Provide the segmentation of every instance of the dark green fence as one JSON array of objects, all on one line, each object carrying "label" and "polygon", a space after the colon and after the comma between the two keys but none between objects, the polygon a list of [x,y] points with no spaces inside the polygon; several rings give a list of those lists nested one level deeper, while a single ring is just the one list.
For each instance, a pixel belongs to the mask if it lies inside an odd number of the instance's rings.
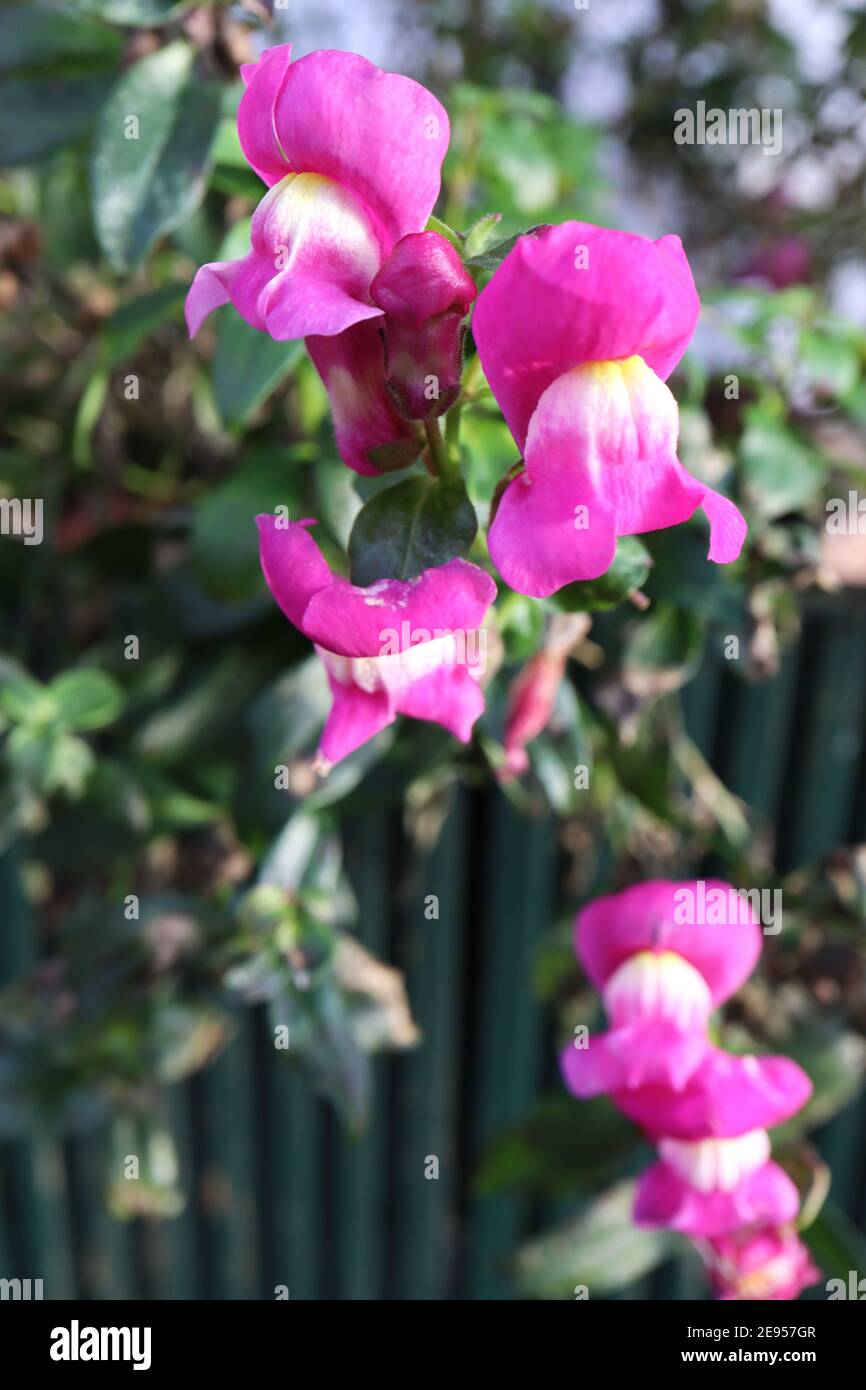
[{"label": "dark green fence", "polygon": [[[506,1263],[517,1242],[555,1213],[520,1199],[474,1197],[471,1185],[479,1151],[503,1127],[524,1117],[540,1090],[558,1086],[551,1023],[532,995],[532,964],[560,899],[556,822],[522,819],[494,792],[460,794],[431,858],[412,862],[396,815],[364,816],[345,825],[346,856],[361,908],[360,937],[370,948],[405,971],[414,1013],[424,1035],[418,1051],[376,1064],[372,1123],[363,1140],[348,1142],[331,1111],[275,1053],[261,1017],[247,1015],[230,1050],[190,1084],[171,1092],[169,1118],[180,1152],[188,1207],[176,1220],[116,1222],[103,1208],[103,1133],[62,1142],[48,1135],[0,1145],[0,1269],[12,1277],[44,1278],[45,1297],[273,1298],[275,1285],[287,1285],[291,1298],[505,1298],[512,1295]],[[866,838],[864,730],[866,726],[866,608],[848,602],[821,606],[809,616],[801,645],[786,657],[779,678],[763,686],[745,685],[718,664],[708,664],[684,694],[690,732],[729,786],[777,824],[782,868],[818,857],[834,846]],[[832,1167],[835,1203],[859,1226],[866,1215],[866,1104],[860,1101],[838,1116],[818,1138]],[[36,943],[17,885],[17,865],[9,855],[0,865],[0,978],[9,979],[34,959]],[[691,1264],[676,1264],[627,1291],[627,1296],[701,1297],[705,1287]],[[426,921],[422,905],[428,892],[440,895],[440,920]],[[424,1177],[429,1156],[439,1159],[439,1179]]]}]

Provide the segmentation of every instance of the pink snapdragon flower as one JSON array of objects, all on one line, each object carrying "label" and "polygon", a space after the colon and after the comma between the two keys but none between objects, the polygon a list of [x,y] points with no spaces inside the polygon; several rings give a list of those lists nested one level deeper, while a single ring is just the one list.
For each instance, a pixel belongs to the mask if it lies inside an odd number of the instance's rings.
[{"label": "pink snapdragon flower", "polygon": [[209,263],[199,268],[187,298],[186,315],[191,336],[214,309],[230,301],[249,324],[279,341],[303,338],[328,392],[340,454],[353,469],[366,475],[405,466],[418,456],[422,444],[406,421],[445,411],[459,388],[463,319],[476,290],[450,242],[425,228],[440,190],[441,166],[449,141],[448,115],[431,93],[408,77],[384,72],[358,54],[318,51],[291,63],[291,44],[267,49],[258,63],[242,67],[246,90],[238,110],[238,134],[245,158],[270,188],[252,218],[250,253],[238,261]]},{"label": "pink snapdragon flower", "polygon": [[755,1129],[732,1138],[710,1138],[694,1142],[665,1138],[658,1142],[660,1161],[651,1166],[639,1179],[633,1216],[637,1226],[669,1228],[691,1236],[722,1236],[746,1226],[782,1225],[795,1219],[800,1203],[796,1186],[780,1166],[770,1158],[770,1139],[765,1129]]},{"label": "pink snapdragon flower", "polygon": [[382,311],[370,301],[370,284],[399,239],[424,228],[439,194],[442,162],[450,139],[447,113],[431,93],[411,79],[383,71],[358,54],[320,50],[291,63],[291,44],[267,49],[259,61],[241,69],[246,88],[238,110],[238,136],[246,159],[270,188],[253,216],[251,252],[240,261],[211,263],[199,269],[187,300],[187,320],[192,334],[215,307],[230,301],[248,322],[279,340],[336,335],[362,321],[381,317]]},{"label": "pink snapdragon flower", "polygon": [[480,683],[484,668],[483,619],[497,592],[491,578],[476,566],[460,558],[427,570],[410,580],[383,579],[365,589],[333,574],[307,529],[313,521],[282,524],[272,515],[258,516],[261,563],[270,591],[289,620],[313,642],[325,666],[334,701],[319,744],[321,770],[331,767],[403,715],[440,724],[465,743],[485,705]]},{"label": "pink snapdragon flower", "polygon": [[[568,1087],[581,1098],[610,1092],[619,1103],[620,1093],[639,1098],[644,1088],[654,1085],[662,1098],[680,1095],[711,1049],[706,1030],[712,1010],[732,995],[751,973],[761,950],[761,928],[751,911],[736,914],[733,922],[682,923],[679,894],[695,886],[663,880],[640,884],[588,904],[576,920],[576,952],[590,980],[601,995],[611,1026],[609,1031],[589,1037],[586,1047],[570,1046],[563,1051],[560,1064]],[[720,888],[733,893],[726,884],[712,883],[706,889]]]},{"label": "pink snapdragon flower", "polygon": [[677,458],[678,410],[665,381],[682,356],[696,327],[700,303],[679,237],[669,236],[656,240],[571,221],[521,238],[479,296],[472,327],[487,379],[525,458],[525,469],[505,489],[489,531],[490,555],[506,582],[522,593],[543,598],[572,581],[597,578],[610,567],[618,538],[683,523],[701,506],[710,522],[709,559],[725,564],[738,557],[747,528],[734,503],[689,474]]},{"label": "pink snapdragon flower", "polygon": [[821,1271],[814,1265],[809,1251],[794,1229],[769,1227],[735,1232],[697,1244],[707,1266],[717,1295],[721,1300],[795,1300],[804,1289],[821,1279]]},{"label": "pink snapdragon flower", "polygon": [[[798,1243],[773,1244],[797,1217],[800,1196],[794,1183],[772,1157],[768,1129],[790,1117],[808,1101],[813,1083],[790,1058],[730,1055],[711,1043],[707,1029],[712,1009],[729,998],[751,973],[761,949],[761,928],[748,900],[726,884],[655,881],[589,903],[577,919],[576,950],[589,980],[601,992],[612,1027],[583,1046],[583,1037],[561,1055],[566,1084],[581,1098],[607,1091],[620,1109],[637,1123],[657,1145],[658,1159],[638,1180],[633,1217],[637,1226],[670,1228],[704,1243],[706,1259],[718,1259],[726,1268],[724,1297],[761,1297],[739,1289],[769,1287],[778,1291],[765,1296],[794,1297],[815,1273]],[[748,1231],[763,1232],[763,1241],[749,1244]]]}]

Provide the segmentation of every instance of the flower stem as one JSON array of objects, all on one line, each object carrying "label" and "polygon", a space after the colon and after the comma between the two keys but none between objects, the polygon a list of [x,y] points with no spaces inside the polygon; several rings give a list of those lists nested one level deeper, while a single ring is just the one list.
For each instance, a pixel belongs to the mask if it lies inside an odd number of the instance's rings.
[{"label": "flower stem", "polygon": [[441,479],[452,475],[453,471],[445,441],[442,435],[438,419],[435,418],[424,422],[424,430],[426,435],[431,463],[436,473]]}]

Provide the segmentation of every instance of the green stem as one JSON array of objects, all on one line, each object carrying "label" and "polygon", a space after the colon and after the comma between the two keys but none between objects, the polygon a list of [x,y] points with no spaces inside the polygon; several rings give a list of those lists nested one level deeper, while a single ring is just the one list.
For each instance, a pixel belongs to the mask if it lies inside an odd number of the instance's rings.
[{"label": "green stem", "polygon": [[424,429],[427,440],[430,458],[433,468],[440,478],[454,476],[455,472],[451,462],[446,444],[441,432],[438,417],[424,422]]}]

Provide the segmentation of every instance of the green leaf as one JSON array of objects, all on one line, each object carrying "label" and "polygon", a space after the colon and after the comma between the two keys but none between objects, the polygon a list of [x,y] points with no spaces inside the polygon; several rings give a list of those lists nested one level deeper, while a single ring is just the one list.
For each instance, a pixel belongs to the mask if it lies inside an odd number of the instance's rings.
[{"label": "green leaf", "polygon": [[371,1078],[370,1061],[354,1035],[346,999],[331,979],[327,978],[315,988],[287,993],[273,1003],[270,1013],[271,1027],[288,1026],[289,1046],[282,1055],[293,1061],[300,1061],[316,1087],[332,1101],[350,1132],[356,1134],[363,1130],[368,1115]]},{"label": "green leaf", "polygon": [[459,233],[438,218],[431,215],[427,222],[425,230],[436,232],[450,242],[461,255],[463,254],[463,243]]},{"label": "green leaf", "polygon": [[[824,1276],[843,1280],[847,1289],[850,1270],[857,1271],[858,1280],[866,1269],[866,1238],[838,1208],[828,1202],[805,1233],[804,1238]],[[828,1289],[828,1294],[836,1291]]]},{"label": "green leaf", "polygon": [[29,162],[59,147],[76,143],[89,133],[112,85],[112,78],[100,73],[73,77],[9,79],[0,86],[0,158],[5,166]]},{"label": "green leaf", "polygon": [[470,259],[483,253],[491,247],[499,224],[502,219],[500,213],[490,213],[481,217],[470,229],[466,234],[463,248],[465,256]]},{"label": "green leaf", "polygon": [[639,697],[648,698],[678,689],[694,676],[700,663],[704,647],[705,627],[700,617],[667,604],[658,604],[639,625],[625,655],[624,678],[627,688]]},{"label": "green leaf", "polygon": [[377,494],[362,509],[355,521],[349,542],[352,582],[365,587],[382,578],[411,579],[427,569],[468,553],[477,532],[477,519],[462,480],[440,480],[425,476],[414,476]]},{"label": "green leaf", "polygon": [[45,729],[34,729],[22,724],[12,730],[7,741],[6,752],[11,767],[16,775],[32,788],[41,790],[47,785],[52,754],[52,736],[50,731]]},{"label": "green leaf", "polygon": [[80,796],[95,765],[95,759],[87,744],[75,736],[52,729],[40,729],[19,725],[10,734],[7,745],[9,759],[15,773],[32,789],[45,794],[62,790],[72,797]]},{"label": "green leaf", "polygon": [[303,343],[279,342],[252,327],[230,306],[225,306],[217,315],[218,332],[217,347],[212,366],[212,383],[215,401],[222,420],[229,429],[239,431],[278,385],[295,370],[304,353]]},{"label": "green leaf", "polygon": [[805,508],[815,497],[823,478],[823,467],[820,458],[788,429],[756,411],[751,411],[740,444],[739,453],[747,504],[766,518],[771,520]]},{"label": "green leaf", "polygon": [[515,1260],[514,1272],[521,1292],[530,1297],[547,1298],[573,1297],[577,1288],[585,1286],[591,1298],[623,1287],[641,1278],[664,1261],[676,1248],[675,1239],[668,1232],[643,1230],[635,1226],[632,1217],[635,1184],[628,1182],[615,1187],[593,1202],[578,1217],[559,1229],[534,1239],[522,1247]]},{"label": "green leaf", "polygon": [[94,669],[68,670],[50,683],[49,692],[57,707],[58,719],[69,728],[75,730],[93,730],[104,727],[114,722],[123,711],[125,700],[123,692],[114,679],[106,674]]},{"label": "green leaf", "polygon": [[489,502],[496,491],[500,481],[516,463],[517,447],[508,427],[499,415],[495,416],[477,411],[464,410],[461,421],[460,444],[465,464],[465,478],[470,496],[478,503]]},{"label": "green leaf", "polygon": [[41,717],[50,718],[53,714],[53,706],[44,687],[9,658],[0,657],[0,711],[16,722],[32,722]]},{"label": "green leaf", "polygon": [[507,239],[493,245],[480,253],[467,257],[466,265],[483,270],[495,271],[514,248],[521,237],[535,234],[538,230],[542,230],[542,226],[535,226],[518,233]]},{"label": "green leaf", "polygon": [[[328,714],[331,698],[323,663],[312,653],[306,660],[294,666],[258,696],[249,713],[248,720],[257,752],[257,761],[263,772],[273,778],[273,768],[312,748]],[[286,826],[295,827],[298,818],[294,817]],[[291,833],[296,837],[300,832],[295,828]]]},{"label": "green leaf", "polygon": [[607,572],[595,580],[577,582],[567,585],[552,596],[551,602],[559,609],[568,612],[599,611],[616,607],[642,586],[646,579],[652,562],[646,547],[634,536],[626,536],[619,539],[613,562]]},{"label": "green leaf", "polygon": [[279,505],[293,510],[296,495],[291,466],[284,454],[275,449],[257,454],[251,452],[244,466],[205,493],[195,512],[192,528],[190,557],[195,574],[209,594],[226,599],[246,599],[261,591],[263,586],[259,557],[259,544],[255,516],[260,513],[274,512]]},{"label": "green leaf", "polygon": [[497,608],[499,631],[505,643],[507,661],[527,660],[538,651],[544,637],[545,613],[541,604],[515,592],[506,592]]},{"label": "green leaf", "polygon": [[550,724],[529,746],[528,750],[533,771],[544,792],[552,810],[559,816],[563,817],[574,814],[585,800],[587,791],[576,783],[576,770],[580,767],[592,768],[592,749],[581,704],[576,691],[569,681],[562,681],[557,692],[555,707]]},{"label": "green leaf", "polygon": [[576,1105],[571,1096],[552,1094],[542,1098],[528,1121],[499,1135],[482,1155],[475,1185],[481,1196],[513,1192],[556,1198],[587,1191],[598,1184],[610,1181],[614,1167],[636,1148],[640,1138],[634,1126],[602,1097]]},{"label": "green leaf", "polygon": [[92,436],[101,417],[109,385],[109,373],[104,369],[97,369],[91,376],[81,396],[76,413],[73,431],[71,452],[73,460],[77,466],[84,468],[90,467],[92,463]]},{"label": "green leaf", "polygon": [[91,18],[36,4],[13,4],[0,9],[0,72],[7,72],[18,68],[33,67],[44,68],[59,62],[111,60],[116,57],[120,47],[119,37],[108,27]]},{"label": "green leaf", "polygon": [[[92,177],[95,227],[104,250],[115,269],[127,270],[142,258],[160,235],[180,225],[195,209],[204,195],[210,152],[221,114],[221,92],[217,83],[200,81],[193,72],[194,50],[184,42],[176,42],[139,61],[121,77],[101,112],[94,146]],[[137,130],[129,121],[137,119]]]},{"label": "green leaf", "polygon": [[801,363],[814,387],[836,398],[846,397],[855,388],[860,377],[859,355],[852,345],[839,338],[830,337],[823,333],[805,332],[801,336],[800,347]]},{"label": "green leaf", "polygon": [[102,331],[100,347],[102,367],[110,371],[133,357],[137,350],[161,323],[173,317],[186,296],[188,284],[170,284],[138,297],[122,305],[110,318]]},{"label": "green leaf", "polygon": [[866,1040],[859,1034],[852,1031],[836,1031],[819,1021],[814,1025],[801,1027],[786,1043],[785,1052],[805,1069],[813,1084],[813,1091],[809,1100],[800,1112],[774,1131],[774,1141],[784,1143],[827,1122],[854,1099],[866,1079]]}]

